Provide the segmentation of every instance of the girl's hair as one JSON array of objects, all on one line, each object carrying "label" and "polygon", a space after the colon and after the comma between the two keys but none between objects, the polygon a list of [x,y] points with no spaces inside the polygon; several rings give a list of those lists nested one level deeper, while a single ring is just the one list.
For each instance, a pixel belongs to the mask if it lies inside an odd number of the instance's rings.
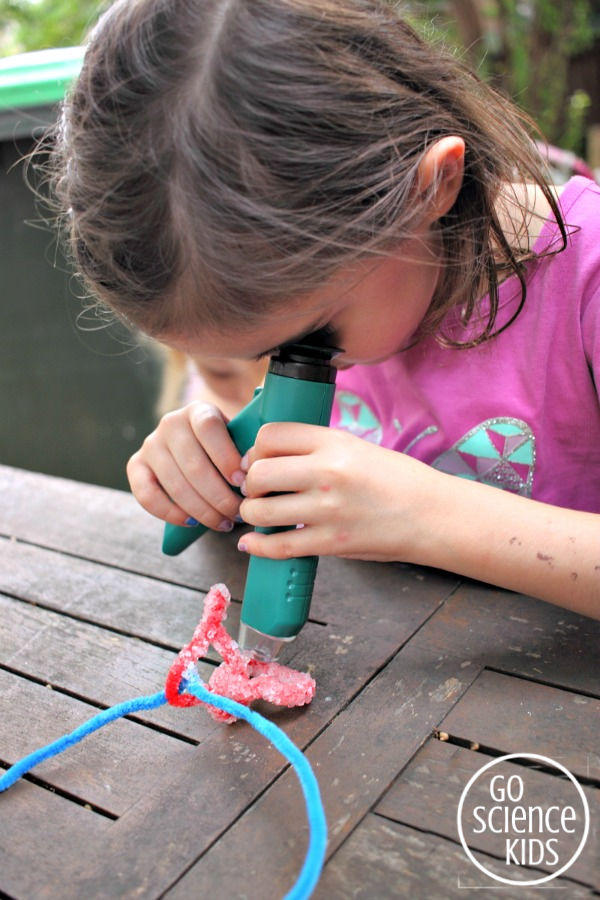
[{"label": "girl's hair", "polygon": [[523,235],[527,208],[508,239],[498,218],[502,192],[511,181],[539,184],[566,238],[557,204],[541,173],[539,158],[520,113],[449,54],[422,41],[388,3],[371,0],[119,0],[101,19],[90,40],[81,74],[66,101],[53,142],[53,190],[62,209],[76,266],[92,293],[128,321],[153,335],[209,328],[222,329],[256,326],[276,307],[318,287],[343,265],[398,248],[421,222],[436,185],[423,192],[418,185],[418,166],[429,147],[443,136],[458,134],[466,140],[465,175],[457,201],[441,221],[443,272],[421,331],[436,332],[450,309],[460,306],[463,323],[470,320],[486,290],[491,297],[473,344],[494,334],[500,278],[513,273],[521,280],[521,307],[525,297],[524,262],[532,256]]}]

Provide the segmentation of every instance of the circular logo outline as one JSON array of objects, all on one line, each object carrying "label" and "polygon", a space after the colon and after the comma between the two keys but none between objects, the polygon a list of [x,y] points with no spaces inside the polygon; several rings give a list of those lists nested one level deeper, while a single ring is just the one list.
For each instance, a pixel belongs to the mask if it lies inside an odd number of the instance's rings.
[{"label": "circular logo outline", "polygon": [[[457,828],[462,847],[470,861],[481,871],[488,876],[505,884],[520,886],[529,886],[541,884],[559,876],[567,870],[577,859],[583,850],[589,834],[590,824],[590,816],[589,805],[582,788],[578,781],[566,767],[548,757],[538,754],[524,752],[508,754],[494,759],[484,765],[470,778],[462,792],[457,809]],[[569,861],[556,871],[542,877],[529,881],[509,879],[491,872],[475,858],[465,839],[462,824],[462,812],[468,791],[481,774],[496,765],[512,759],[527,759],[539,761],[558,769],[569,778],[574,785],[581,799],[584,811],[584,832],[579,845]]]}]

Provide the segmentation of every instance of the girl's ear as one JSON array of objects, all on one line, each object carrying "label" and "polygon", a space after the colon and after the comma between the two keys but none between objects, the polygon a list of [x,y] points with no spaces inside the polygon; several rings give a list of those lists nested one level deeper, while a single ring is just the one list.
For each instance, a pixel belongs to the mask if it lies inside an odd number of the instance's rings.
[{"label": "girl's ear", "polygon": [[418,167],[418,187],[420,192],[430,192],[430,197],[426,219],[431,224],[444,215],[450,210],[456,200],[462,184],[464,171],[465,141],[459,136],[448,136],[440,139],[429,148]]}]

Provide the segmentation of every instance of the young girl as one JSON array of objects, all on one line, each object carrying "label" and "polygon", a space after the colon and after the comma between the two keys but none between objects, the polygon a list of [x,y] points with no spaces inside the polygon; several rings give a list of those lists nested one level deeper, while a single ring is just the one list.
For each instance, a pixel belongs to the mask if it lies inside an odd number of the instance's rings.
[{"label": "young girl", "polygon": [[[176,525],[196,521],[227,531],[238,514],[251,526],[302,524],[304,528],[268,535],[250,531],[239,540],[240,551],[277,558],[314,554],[401,561],[446,569],[600,617],[600,410],[596,385],[600,372],[600,194],[591,181],[573,178],[559,197],[545,184],[534,146],[518,113],[452,57],[423,43],[387,3],[366,0],[120,0],[100,21],[91,39],[83,70],[64,108],[55,151],[55,189],[67,219],[76,264],[93,293],[131,323],[187,356],[251,361],[309,332],[341,349],[333,429],[289,423],[267,424],[242,460],[217,409],[197,401],[165,417],[128,464],[131,488],[144,509]],[[243,502],[230,486],[242,486]]]}]

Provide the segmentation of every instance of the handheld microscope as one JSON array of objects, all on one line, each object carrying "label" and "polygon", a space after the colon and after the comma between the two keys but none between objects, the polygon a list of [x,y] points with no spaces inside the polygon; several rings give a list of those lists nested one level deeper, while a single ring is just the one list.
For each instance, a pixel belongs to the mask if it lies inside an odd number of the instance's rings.
[{"label": "handheld microscope", "polygon": [[[244,455],[253,445],[260,427],[267,422],[293,422],[329,426],[335,388],[336,369],[331,363],[338,350],[321,345],[309,337],[300,342],[283,345],[272,354],[263,387],[256,389],[253,400],[227,424],[227,428],[240,454]],[[269,661],[276,659],[284,643],[294,639],[308,619],[318,561],[318,556],[279,560],[251,556],[244,591],[240,619],[239,644],[241,649],[258,659]],[[162,550],[168,555],[177,555],[208,530],[202,525],[188,527],[166,524]],[[256,529],[265,533],[288,530],[297,526]]]}]

